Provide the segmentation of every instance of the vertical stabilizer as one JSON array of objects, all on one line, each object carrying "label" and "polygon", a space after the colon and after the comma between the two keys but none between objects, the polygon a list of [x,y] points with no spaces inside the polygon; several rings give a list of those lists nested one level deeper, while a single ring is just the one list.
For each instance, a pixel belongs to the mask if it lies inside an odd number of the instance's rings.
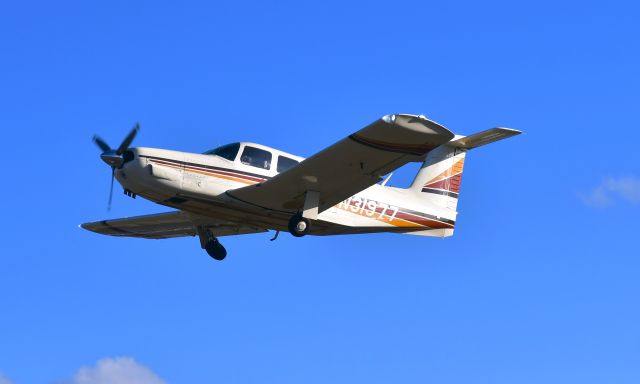
[{"label": "vertical stabilizer", "polygon": [[466,153],[465,149],[447,145],[443,145],[430,152],[427,156],[420,170],[416,176],[410,188],[412,190],[424,194],[432,204],[449,210],[453,213],[455,213],[459,196]]},{"label": "vertical stabilizer", "polygon": [[444,208],[444,212],[451,220],[455,220],[457,204],[461,187],[462,175],[467,151],[490,143],[520,134],[519,130],[497,127],[468,136],[457,136],[451,141],[429,152],[420,170],[416,176],[410,188],[414,193],[418,193],[433,206]]}]

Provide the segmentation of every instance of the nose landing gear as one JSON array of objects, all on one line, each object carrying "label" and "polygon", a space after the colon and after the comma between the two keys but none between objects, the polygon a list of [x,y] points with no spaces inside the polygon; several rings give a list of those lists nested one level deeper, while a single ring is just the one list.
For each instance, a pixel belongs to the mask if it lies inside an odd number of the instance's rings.
[{"label": "nose landing gear", "polygon": [[216,260],[221,261],[226,257],[227,253],[226,249],[222,245],[218,240],[211,232],[208,228],[198,227],[197,229],[200,240],[201,246],[207,253],[211,257]]}]

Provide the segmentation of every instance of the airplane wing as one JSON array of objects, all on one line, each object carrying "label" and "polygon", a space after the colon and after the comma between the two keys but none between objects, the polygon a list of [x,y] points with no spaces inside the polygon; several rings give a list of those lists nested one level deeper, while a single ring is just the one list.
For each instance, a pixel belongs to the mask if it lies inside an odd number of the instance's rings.
[{"label": "airplane wing", "polygon": [[267,229],[225,224],[224,222],[218,222],[210,218],[193,215],[180,211],[100,221],[82,224],[81,227],[90,231],[106,235],[155,239],[160,239],[187,236],[195,236],[197,233],[197,226],[203,226],[208,228],[214,236],[218,237],[223,236],[267,232]]},{"label": "airplane wing", "polygon": [[283,211],[297,211],[304,209],[306,192],[312,192],[319,212],[324,210],[380,181],[382,176],[410,162],[420,161],[428,151],[451,140],[455,135],[444,127],[422,116],[403,114],[385,116],[364,128],[306,159],[298,165],[264,182],[226,192],[229,196],[249,204],[268,209]]}]

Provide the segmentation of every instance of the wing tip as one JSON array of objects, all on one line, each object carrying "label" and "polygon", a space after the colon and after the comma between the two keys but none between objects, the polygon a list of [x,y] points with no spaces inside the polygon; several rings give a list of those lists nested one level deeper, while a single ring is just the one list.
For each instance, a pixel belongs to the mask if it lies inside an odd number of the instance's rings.
[{"label": "wing tip", "polygon": [[423,133],[429,133],[438,137],[445,142],[449,141],[455,136],[453,132],[441,124],[423,115],[401,113],[392,114],[383,116],[381,120],[389,124],[394,124],[406,128],[416,130]]},{"label": "wing tip", "polygon": [[505,127],[496,127],[493,129],[496,129],[502,131],[511,135],[518,135],[523,133],[523,131],[517,129]]},{"label": "wing tip", "polygon": [[79,228],[92,232],[102,234],[106,234],[100,229],[103,229],[105,225],[104,226],[104,222],[86,222],[88,223],[83,223],[78,225],[78,229]]}]

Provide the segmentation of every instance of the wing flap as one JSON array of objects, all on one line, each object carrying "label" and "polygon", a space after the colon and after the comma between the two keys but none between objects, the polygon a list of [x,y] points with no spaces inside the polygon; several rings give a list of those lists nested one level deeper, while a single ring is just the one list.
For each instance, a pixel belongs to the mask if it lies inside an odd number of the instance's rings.
[{"label": "wing flap", "polygon": [[306,191],[317,191],[320,197],[319,206],[320,212],[380,181],[382,176],[409,162],[418,161],[430,150],[451,140],[455,136],[448,129],[422,116],[399,114],[386,116],[342,140],[306,159],[298,165],[280,174],[265,182],[227,192],[228,195],[246,203],[272,210],[295,212],[303,207]]}]

